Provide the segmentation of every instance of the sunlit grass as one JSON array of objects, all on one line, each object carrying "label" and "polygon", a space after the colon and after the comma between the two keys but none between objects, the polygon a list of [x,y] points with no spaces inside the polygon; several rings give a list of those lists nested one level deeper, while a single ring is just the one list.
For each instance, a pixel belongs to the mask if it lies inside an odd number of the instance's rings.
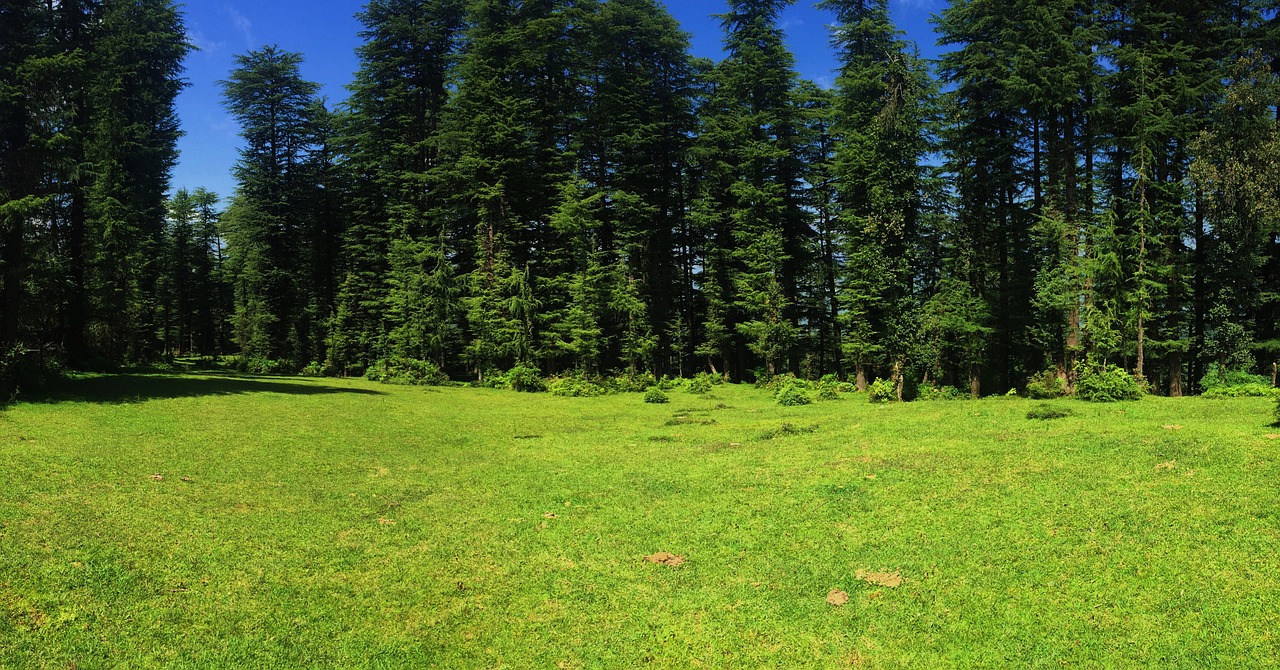
[{"label": "sunlit grass", "polygon": [[[1265,667],[1280,659],[1280,445],[1267,400],[1152,399],[1109,406],[1060,401],[1075,414],[1047,421],[1026,418],[1039,403],[1013,399],[875,406],[856,398],[786,409],[750,387],[717,387],[709,398],[672,390],[668,405],[643,404],[640,394],[574,399],[481,389],[389,387],[357,381],[181,376],[124,376],[74,381],[47,402],[21,403],[0,413],[0,667],[681,667]],[[859,569],[900,574],[903,584],[891,589],[857,579]],[[678,568],[642,561],[659,550],[687,558]],[[851,596],[840,608],[824,600],[833,588]]]}]

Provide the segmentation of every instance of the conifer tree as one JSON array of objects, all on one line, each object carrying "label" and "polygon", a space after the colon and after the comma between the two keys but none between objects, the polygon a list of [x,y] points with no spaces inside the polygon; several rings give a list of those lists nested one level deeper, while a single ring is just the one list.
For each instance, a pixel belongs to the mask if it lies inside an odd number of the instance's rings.
[{"label": "conifer tree", "polygon": [[900,385],[905,360],[914,300],[912,254],[916,233],[920,196],[921,162],[928,148],[926,132],[926,100],[931,86],[924,66],[901,40],[889,19],[887,0],[862,1],[828,0],[819,6],[834,11],[838,21],[834,37],[841,64],[835,103],[838,141],[832,169],[836,185],[844,263],[840,273],[839,303],[843,317],[843,357],[854,367],[858,388],[865,388],[870,368],[893,369]]},{"label": "conifer tree", "polygon": [[245,144],[234,172],[238,182],[237,193],[225,215],[229,251],[234,260],[236,340],[244,356],[296,367],[310,360],[311,326],[306,309],[312,298],[310,280],[314,268],[304,264],[318,240],[306,238],[317,233],[309,206],[315,192],[314,173],[307,168],[311,150],[316,144],[318,84],[304,80],[298,71],[302,56],[270,46],[236,57],[237,67],[222,84],[227,107],[241,126]]}]

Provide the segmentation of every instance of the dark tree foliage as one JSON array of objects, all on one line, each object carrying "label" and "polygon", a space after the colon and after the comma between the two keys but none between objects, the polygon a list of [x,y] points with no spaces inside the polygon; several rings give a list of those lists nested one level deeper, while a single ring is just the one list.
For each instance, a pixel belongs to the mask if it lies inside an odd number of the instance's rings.
[{"label": "dark tree foliage", "polygon": [[839,75],[829,90],[798,78],[778,19],[791,0],[731,0],[721,16],[726,56],[718,63],[690,58],[688,38],[657,0],[371,0],[363,9],[359,70],[345,102],[332,112],[298,71],[303,56],[268,47],[241,55],[222,88],[245,141],[226,209],[206,190],[169,190],[179,128],[173,110],[187,45],[176,6],[159,0],[15,0],[0,5],[0,376],[8,393],[18,372],[56,359],[92,368],[173,356],[237,354],[251,369],[355,374],[399,366],[485,381],[518,365],[522,381],[540,374],[725,374],[738,381],[790,372],[811,378],[830,373],[908,397],[916,387],[956,386],[978,396],[1036,384],[1067,389],[1101,370],[1127,369],[1161,394],[1180,395],[1240,371],[1277,375],[1280,365],[1280,29],[1273,1],[1127,3],[1119,0],[954,0],[934,18],[944,56],[927,64],[892,24],[888,0],[825,0]]}]

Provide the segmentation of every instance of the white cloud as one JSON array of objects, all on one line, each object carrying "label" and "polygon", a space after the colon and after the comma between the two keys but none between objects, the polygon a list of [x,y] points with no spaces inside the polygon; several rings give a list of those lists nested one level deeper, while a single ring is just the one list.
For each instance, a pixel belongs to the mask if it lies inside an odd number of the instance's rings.
[{"label": "white cloud", "polygon": [[201,31],[189,29],[186,32],[186,40],[203,54],[208,57],[222,50],[227,45],[223,42],[219,42],[208,38]]},{"label": "white cloud", "polygon": [[252,23],[246,16],[230,5],[225,5],[223,9],[229,17],[234,25],[241,33],[245,41],[246,47],[252,48],[256,45],[256,41],[253,36],[252,27]]}]

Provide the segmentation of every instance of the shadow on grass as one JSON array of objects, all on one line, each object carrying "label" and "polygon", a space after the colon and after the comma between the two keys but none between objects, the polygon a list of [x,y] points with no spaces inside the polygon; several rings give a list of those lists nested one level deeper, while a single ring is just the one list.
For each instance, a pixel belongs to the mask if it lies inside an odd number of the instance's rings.
[{"label": "shadow on grass", "polygon": [[128,373],[74,378],[58,381],[42,391],[21,394],[19,401],[33,403],[83,402],[111,404],[140,402],[155,399],[232,395],[255,393],[277,393],[295,395],[351,394],[364,395],[386,395],[381,391],[353,388],[343,388],[308,382],[285,381],[278,378],[237,375],[177,376]]}]

